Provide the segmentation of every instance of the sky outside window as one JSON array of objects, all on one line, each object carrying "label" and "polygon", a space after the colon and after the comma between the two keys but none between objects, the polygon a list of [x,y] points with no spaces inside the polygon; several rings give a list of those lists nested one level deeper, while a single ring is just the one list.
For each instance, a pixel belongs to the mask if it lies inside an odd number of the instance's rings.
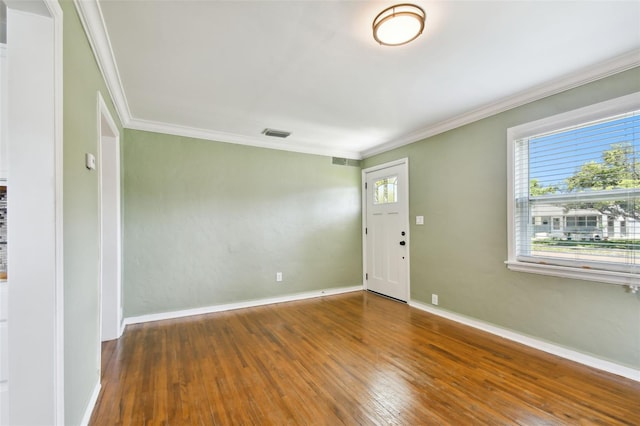
[{"label": "sky outside window", "polygon": [[529,175],[530,181],[535,179],[540,187],[557,187],[556,193],[568,192],[566,179],[575,174],[585,164],[590,162],[603,163],[603,153],[621,144],[629,146],[632,151],[630,161],[634,164],[640,159],[640,110],[623,117],[608,121],[602,121],[589,125],[552,134],[534,137],[529,140]]}]

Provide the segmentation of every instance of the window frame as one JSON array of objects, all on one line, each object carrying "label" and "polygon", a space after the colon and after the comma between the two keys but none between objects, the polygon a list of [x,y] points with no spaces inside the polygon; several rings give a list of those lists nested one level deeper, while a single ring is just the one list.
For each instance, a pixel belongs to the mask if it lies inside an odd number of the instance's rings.
[{"label": "window frame", "polygon": [[579,266],[572,266],[552,265],[544,262],[544,258],[537,261],[523,261],[517,259],[516,234],[515,224],[516,206],[515,169],[516,141],[520,139],[598,120],[608,117],[640,109],[640,91],[631,94],[570,111],[512,127],[507,129],[507,214],[508,258],[505,262],[509,270],[559,277],[601,282],[629,286],[636,289],[640,284],[640,274],[636,273],[614,271],[602,269],[591,269]]}]

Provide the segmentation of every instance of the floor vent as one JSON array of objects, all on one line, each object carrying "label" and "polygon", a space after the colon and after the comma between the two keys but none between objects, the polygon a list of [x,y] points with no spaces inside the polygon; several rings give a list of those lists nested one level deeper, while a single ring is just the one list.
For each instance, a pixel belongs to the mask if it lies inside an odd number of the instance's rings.
[{"label": "floor vent", "polygon": [[361,160],[350,159],[338,157],[333,157],[332,160],[332,164],[337,165],[360,167],[361,165]]},{"label": "floor vent", "polygon": [[264,135],[272,137],[285,138],[291,135],[291,132],[284,131],[267,128],[265,128],[262,132]]}]

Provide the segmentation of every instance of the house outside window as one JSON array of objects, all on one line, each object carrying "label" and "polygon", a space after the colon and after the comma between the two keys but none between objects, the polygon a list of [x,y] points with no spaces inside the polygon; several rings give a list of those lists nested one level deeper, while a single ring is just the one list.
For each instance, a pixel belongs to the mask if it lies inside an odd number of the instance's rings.
[{"label": "house outside window", "polygon": [[636,286],[640,283],[640,92],[618,99],[508,129],[509,173],[508,211],[509,251],[508,267],[513,270],[584,279]]}]

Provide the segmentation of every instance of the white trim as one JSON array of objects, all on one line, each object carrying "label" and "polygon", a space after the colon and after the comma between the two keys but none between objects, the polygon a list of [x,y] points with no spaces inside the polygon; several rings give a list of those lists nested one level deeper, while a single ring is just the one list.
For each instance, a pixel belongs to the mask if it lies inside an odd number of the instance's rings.
[{"label": "white trim", "polygon": [[405,157],[400,159],[373,166],[370,167],[362,170],[363,172],[363,177],[365,172],[368,173],[374,172],[380,170],[392,167],[399,165],[406,164],[408,165],[408,157]]},{"label": "white trim", "polygon": [[505,98],[449,119],[416,131],[398,139],[387,142],[361,152],[362,157],[366,158],[378,154],[434,136],[445,132],[529,103],[566,91],[636,67],[640,66],[640,49],[636,49],[594,66],[537,86],[533,88]]},{"label": "white trim", "polygon": [[296,142],[289,143],[285,142],[272,142],[269,137],[264,135],[252,137],[218,131],[209,130],[167,123],[163,123],[141,119],[133,118],[126,123],[126,127],[130,129],[139,130],[200,139],[258,147],[285,151],[328,156],[342,157],[352,159],[362,159],[361,153],[353,151],[343,151],[331,148],[324,148],[316,146],[306,146]]},{"label": "white trim", "polygon": [[[103,176],[105,168],[103,149],[105,143],[114,144],[116,161],[113,172],[117,179],[116,192],[115,196],[116,200],[115,212],[117,212],[116,223],[116,301],[116,334],[107,336],[109,340],[120,337],[122,329],[122,299],[121,294],[122,290],[122,247],[121,188],[120,141],[119,130],[108,108],[100,91],[97,91],[97,144],[99,164],[98,173],[98,192],[100,223],[99,242],[100,275],[99,280],[100,310],[98,354],[100,360],[101,344],[104,339],[103,330],[103,305],[104,301],[102,280],[103,276],[103,232],[104,223],[102,202],[103,198]],[[107,122],[108,130],[114,137],[106,136],[102,124],[102,118]],[[114,139],[106,143],[105,139]]]},{"label": "white trim", "polygon": [[492,334],[527,346],[566,359],[594,368],[610,373],[625,377],[632,380],[640,382],[640,370],[625,366],[609,361],[589,355],[513,331],[478,320],[428,305],[417,301],[411,300],[409,303],[410,306],[421,310]]},{"label": "white trim", "polygon": [[[64,424],[65,413],[64,374],[65,359],[64,346],[64,319],[63,146],[63,14],[58,0],[43,0],[28,2],[6,0],[7,8],[13,15],[9,20],[19,16],[32,24],[8,25],[15,30],[16,49],[9,48],[9,74],[17,78],[9,96],[15,103],[8,110],[18,107],[8,119],[11,133],[7,138],[23,160],[23,152],[18,148],[23,140],[31,144],[40,144],[41,152],[33,158],[30,165],[19,162],[10,171],[9,179],[14,185],[18,182],[35,190],[30,197],[18,188],[23,208],[39,196],[37,208],[48,220],[34,228],[43,236],[36,238],[41,246],[34,252],[25,251],[23,246],[28,246],[32,235],[19,225],[20,242],[17,246],[18,258],[36,256],[47,278],[40,276],[34,279],[22,261],[18,261],[21,279],[29,286],[14,286],[16,290],[11,297],[10,308],[13,313],[19,312],[18,318],[23,317],[22,306],[29,304],[39,311],[31,314],[31,319],[40,327],[29,327],[23,320],[13,321],[12,328],[21,323],[11,339],[9,356],[11,364],[9,394],[11,407],[10,422],[44,421],[49,424]],[[34,125],[39,128],[41,121],[46,122],[44,130],[24,132],[24,116],[31,115],[21,102],[35,104],[39,119]],[[41,348],[46,347],[45,354],[18,339],[23,325],[35,333],[32,340]],[[34,382],[40,382],[40,390],[47,389],[36,408],[28,403],[34,398],[28,392]],[[23,40],[23,31],[37,33],[38,42],[29,42],[27,38]],[[23,70],[33,71],[36,66],[39,71],[22,78]],[[39,88],[35,95],[23,89],[30,86]],[[49,79],[36,77],[37,82],[23,80],[47,74]],[[33,174],[33,182],[23,179]],[[33,359],[44,364],[33,366]],[[36,297],[31,290],[42,293]],[[29,55],[23,54],[27,45]],[[32,25],[25,29],[22,25]]]},{"label": "white trim", "polygon": [[636,92],[630,94],[569,111],[515,126],[507,129],[507,134],[509,139],[513,140],[528,136],[544,133],[550,131],[584,123],[623,113],[640,108],[640,92]]},{"label": "white trim", "polygon": [[626,286],[638,286],[640,282],[640,276],[636,274],[586,268],[579,266],[569,266],[551,265],[543,263],[544,259],[540,258],[540,263],[529,263],[518,260],[517,254],[515,228],[515,199],[516,195],[514,186],[515,174],[515,141],[522,138],[572,126],[623,113],[633,110],[640,109],[640,91],[630,94],[563,113],[515,126],[507,129],[507,204],[508,258],[505,263],[510,270],[566,278],[586,280]]},{"label": "white trim", "polygon": [[407,214],[406,221],[407,236],[406,234],[407,248],[406,256],[407,264],[407,301],[410,300],[411,293],[410,278],[410,240],[411,234],[410,230],[411,222],[409,216],[410,201],[409,198],[409,157],[399,159],[362,169],[361,174],[362,221],[361,219],[362,227],[361,231],[362,237],[362,254],[363,262],[362,266],[363,270],[362,274],[363,284],[363,289],[367,289],[367,284],[366,276],[368,267],[367,260],[367,236],[366,232],[367,224],[367,191],[365,187],[367,180],[367,174],[388,168],[399,166],[404,166],[403,174],[406,182],[405,193],[406,206]]},{"label": "white trim", "polygon": [[[105,102],[101,92],[97,90],[97,100],[98,114],[98,118],[104,117],[107,121],[109,128],[116,137],[119,133],[118,128],[116,124],[111,115],[111,113]],[[98,136],[100,137],[103,135],[99,132]]]},{"label": "white trim", "polygon": [[83,416],[80,425],[83,426],[87,426],[90,420],[97,402],[100,393],[101,387],[101,383],[98,381],[95,386],[93,392],[89,401],[87,405]]},{"label": "white trim", "polygon": [[299,143],[289,144],[265,140],[266,136],[259,136],[253,137],[213,130],[203,129],[169,123],[164,123],[136,118],[132,116],[119,73],[117,65],[100,6],[96,0],[74,0],[75,6],[99,67],[101,71],[123,127],[132,129],[207,140],[302,153],[329,156],[334,156],[355,159],[362,159],[361,153],[353,151],[346,151],[309,145],[305,146]]},{"label": "white trim", "polygon": [[8,152],[7,133],[8,135],[6,117],[8,116],[7,105],[8,103],[6,94],[8,87],[8,80],[7,73],[8,67],[7,62],[7,45],[4,43],[0,43],[0,94],[3,94],[0,97],[0,139],[2,142],[0,152],[0,181],[6,185],[6,181],[8,176]]},{"label": "white trim", "polygon": [[74,4],[87,37],[93,51],[99,68],[104,78],[110,95],[122,124],[125,125],[131,120],[131,114],[125,92],[124,91],[110,40],[106,28],[102,12],[98,1],[94,0],[74,0]]},{"label": "white trim", "polygon": [[191,309],[138,316],[125,318],[124,322],[124,326],[133,324],[172,319],[205,314],[240,309],[255,307],[279,303],[296,301],[326,296],[335,295],[364,290],[360,284],[356,286],[326,289],[262,299],[217,305]]},{"label": "white trim", "polygon": [[58,0],[44,0],[53,20],[54,28],[53,40],[54,44],[54,83],[54,122],[55,132],[54,136],[55,212],[55,267],[56,271],[55,282],[55,322],[54,387],[55,420],[58,425],[65,425],[65,389],[64,382],[65,372],[64,325],[64,261],[63,176],[64,172],[63,161],[64,156],[63,147],[63,112],[64,108],[63,97],[63,13]]},{"label": "white trim", "polygon": [[506,261],[505,263],[510,271],[532,273],[550,276],[592,281],[603,283],[627,286],[636,286],[640,285],[640,278],[638,274],[574,267],[554,265],[539,263],[524,262],[515,260],[517,261]]},{"label": "white trim", "polygon": [[455,117],[418,130],[402,137],[359,152],[342,152],[315,147],[286,146],[262,141],[261,139],[234,134],[133,118],[130,111],[100,7],[96,0],[73,0],[95,56],[103,75],[123,126],[128,128],[217,141],[289,151],[361,159],[385,152],[447,131],[555,94],[640,66],[640,49],[636,49],[589,68],[576,72],[486,105]]},{"label": "white trim", "polygon": [[364,168],[361,172],[361,206],[362,216],[361,220],[362,256],[362,275],[363,289],[367,290],[368,286],[367,279],[367,249],[366,245],[367,239],[367,223],[366,216],[367,212],[366,207],[367,201],[366,174]]}]

